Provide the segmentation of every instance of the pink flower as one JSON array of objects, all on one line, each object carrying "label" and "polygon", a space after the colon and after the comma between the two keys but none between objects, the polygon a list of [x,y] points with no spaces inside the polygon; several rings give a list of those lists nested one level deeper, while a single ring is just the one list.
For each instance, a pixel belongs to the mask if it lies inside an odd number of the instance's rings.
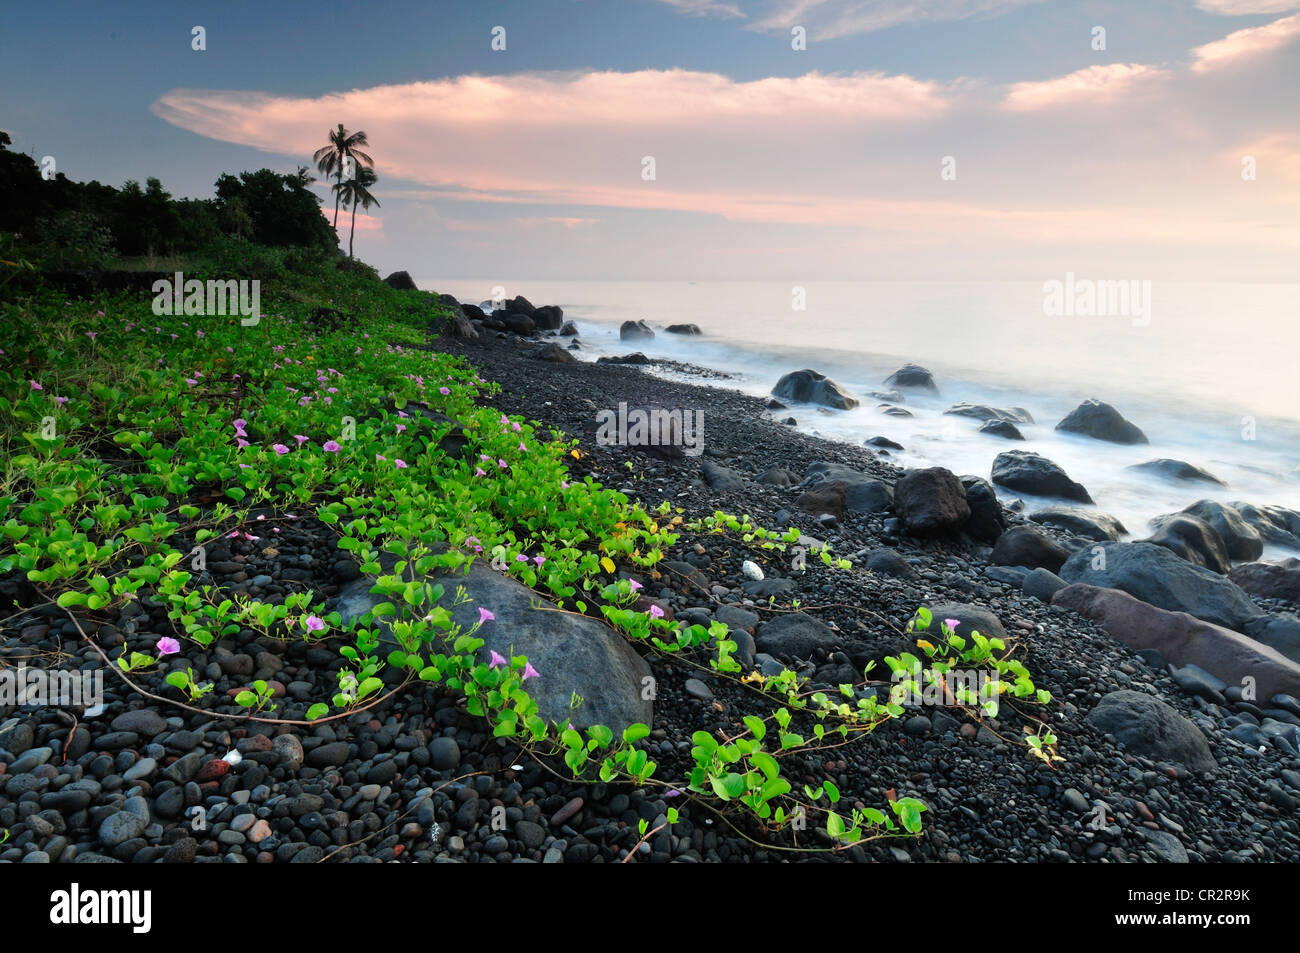
[{"label": "pink flower", "polygon": [[450,394],[450,389],[444,386],[439,389],[439,393],[445,396]]},{"label": "pink flower", "polygon": [[237,447],[241,449],[249,446],[251,444],[246,440],[241,437],[237,439]]},{"label": "pink flower", "polygon": [[325,629],[326,625],[323,619],[312,614],[305,619],[305,626],[308,631],[320,631]]},{"label": "pink flower", "polygon": [[184,382],[190,387],[196,386],[198,382],[195,378],[184,378]]},{"label": "pink flower", "polygon": [[674,788],[667,791],[664,795],[665,798],[674,798],[680,796],[683,793],[679,790]]},{"label": "pink flower", "polygon": [[504,459],[498,459],[498,468],[503,469],[508,468],[508,465]]},{"label": "pink flower", "polygon": [[546,560],[544,556],[536,556],[533,561],[540,567]]},{"label": "pink flower", "polygon": [[518,554],[515,559],[516,562],[527,562],[529,558],[522,554]]},{"label": "pink flower", "polygon": [[405,424],[400,424],[400,423],[396,425],[396,431],[399,433],[406,431],[407,427]]},{"label": "pink flower", "polygon": [[331,439],[323,444],[323,449],[325,452],[336,453],[341,449],[339,444],[335,441]]},{"label": "pink flower", "polygon": [[295,433],[294,437],[300,447],[309,439],[306,435],[296,434]]},{"label": "pink flower", "polygon": [[960,620],[953,618],[943,620],[946,627],[951,631],[955,631],[960,625]]},{"label": "pink flower", "polygon": [[512,427],[515,432],[521,432],[521,427],[518,422],[513,422]]},{"label": "pink flower", "polygon": [[650,607],[650,614],[653,619],[658,619],[663,617],[665,613],[658,605],[652,603]]},{"label": "pink flower", "polygon": [[157,650],[160,656],[162,656],[179,653],[180,649],[180,645],[178,641],[169,637],[163,637],[158,640],[157,645]]},{"label": "pink flower", "polygon": [[101,310],[97,310],[97,316],[104,316],[105,312]]},{"label": "pink flower", "polygon": [[495,620],[495,615],[490,610],[480,607],[479,612],[480,618],[479,620],[480,624]]},{"label": "pink flower", "polygon": [[272,448],[277,455],[283,455],[289,452],[289,448],[285,445],[277,443]]},{"label": "pink flower", "polygon": [[639,590],[643,588],[639,582],[635,580],[629,580],[630,586],[633,591]]},{"label": "pink flower", "polygon": [[560,484],[562,489],[568,489],[570,485],[567,481],[562,480]]},{"label": "pink flower", "polygon": [[380,454],[376,453],[376,459],[380,461],[385,461],[386,463],[386,457]]},{"label": "pink flower", "polygon": [[242,429],[246,427],[247,421],[242,418],[238,418],[233,421],[233,426],[238,429]]},{"label": "pink flower", "polygon": [[496,668],[507,664],[507,660],[494,650],[490,650],[490,657],[489,668]]},{"label": "pink flower", "polygon": [[56,403],[60,407],[68,402],[69,398],[60,396],[56,396],[54,399]]},{"label": "pink flower", "polygon": [[[93,342],[97,336],[98,332],[92,331],[87,331],[86,334]],[[101,314],[102,316],[102,312],[98,312]]]},{"label": "pink flower", "polygon": [[43,386],[35,380],[30,380],[31,390],[35,391],[39,391],[43,390]]},{"label": "pink flower", "polygon": [[539,673],[534,669],[530,662],[527,662],[522,676],[522,680],[527,680],[528,678],[539,677]]},{"label": "pink flower", "polygon": [[486,476],[486,472],[481,468],[476,468],[475,476]]},{"label": "pink flower", "polygon": [[395,458],[394,462],[396,467],[399,469],[407,468],[408,466],[406,462],[400,458]]},{"label": "pink flower", "polygon": [[518,448],[521,452],[527,452],[527,449],[524,443],[521,441]]}]

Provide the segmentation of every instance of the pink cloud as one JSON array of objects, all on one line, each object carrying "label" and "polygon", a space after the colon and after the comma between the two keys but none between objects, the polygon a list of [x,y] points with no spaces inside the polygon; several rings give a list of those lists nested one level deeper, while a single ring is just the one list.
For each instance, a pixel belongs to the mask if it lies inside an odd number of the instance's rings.
[{"label": "pink cloud", "polygon": [[1281,48],[1300,36],[1300,14],[1294,14],[1262,26],[1243,29],[1229,34],[1222,39],[1203,45],[1192,50],[1193,62],[1191,68],[1195,73],[1203,73],[1251,61],[1257,57]]},{"label": "pink cloud", "polygon": [[1005,109],[1016,111],[1030,111],[1064,106],[1097,105],[1107,103],[1131,94],[1142,84],[1166,78],[1169,74],[1163,70],[1146,65],[1117,63],[1105,65],[1094,65],[1054,79],[1016,83],[1009,87],[1002,104]]}]

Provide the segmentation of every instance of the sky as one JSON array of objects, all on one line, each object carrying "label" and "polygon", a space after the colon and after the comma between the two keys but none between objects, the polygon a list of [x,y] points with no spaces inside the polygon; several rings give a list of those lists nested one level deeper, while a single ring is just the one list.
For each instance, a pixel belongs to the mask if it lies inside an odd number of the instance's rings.
[{"label": "sky", "polygon": [[[209,197],[220,173],[268,167],[289,173],[309,159],[337,123],[367,132],[379,182],[372,190],[381,205],[357,216],[356,253],[383,272],[404,268],[418,277],[659,280],[1046,280],[1072,271],[1081,278],[1300,282],[1300,0],[467,0],[429,3],[57,2],[6,5],[0,15],[0,124],[21,151],[54,158],[60,173],[114,185],[157,175],[175,196]],[[333,211],[328,184],[313,186]],[[195,50],[194,28],[203,27],[204,50]]]}]

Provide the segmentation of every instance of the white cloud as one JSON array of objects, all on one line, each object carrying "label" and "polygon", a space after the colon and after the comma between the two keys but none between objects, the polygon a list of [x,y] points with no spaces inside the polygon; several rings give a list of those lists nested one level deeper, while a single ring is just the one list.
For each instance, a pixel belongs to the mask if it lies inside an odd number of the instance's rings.
[{"label": "white cloud", "polygon": [[1197,5],[1200,9],[1210,13],[1229,16],[1260,14],[1274,14],[1300,8],[1299,0],[1198,0]]},{"label": "white cloud", "polygon": [[1163,79],[1169,75],[1166,71],[1146,65],[1117,63],[1091,66],[1060,77],[1041,81],[1030,81],[1012,84],[1008,89],[1002,105],[1006,109],[1013,111],[1031,111],[1066,106],[1106,104],[1133,93],[1141,84]]},{"label": "white cloud", "polygon": [[715,16],[725,18],[744,18],[745,14],[736,4],[721,2],[717,0],[660,0],[686,14],[697,16]]},{"label": "white cloud", "polygon": [[1203,73],[1235,65],[1281,48],[1300,36],[1300,13],[1258,27],[1248,28],[1236,31],[1219,40],[1203,45],[1192,50],[1193,62],[1191,67],[1194,72]]}]

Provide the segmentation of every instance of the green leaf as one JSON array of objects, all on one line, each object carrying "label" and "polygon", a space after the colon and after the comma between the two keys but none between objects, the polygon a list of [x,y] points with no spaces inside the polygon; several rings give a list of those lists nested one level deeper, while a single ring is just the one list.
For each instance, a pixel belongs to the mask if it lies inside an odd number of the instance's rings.
[{"label": "green leaf", "polygon": [[776,778],[779,774],[779,766],[775,758],[765,752],[760,751],[755,753],[750,756],[750,761],[757,769],[761,771],[768,780]]},{"label": "green leaf", "polygon": [[624,741],[630,744],[649,736],[650,732],[650,728],[646,725],[641,723],[633,723],[625,729],[622,736]]},{"label": "green leaf", "polygon": [[323,703],[315,703],[306,711],[306,720],[313,721],[327,714],[329,710],[329,706]]},{"label": "green leaf", "polygon": [[766,733],[766,727],[764,721],[756,716],[748,715],[743,718],[744,724],[749,728],[755,740],[762,741]]}]

